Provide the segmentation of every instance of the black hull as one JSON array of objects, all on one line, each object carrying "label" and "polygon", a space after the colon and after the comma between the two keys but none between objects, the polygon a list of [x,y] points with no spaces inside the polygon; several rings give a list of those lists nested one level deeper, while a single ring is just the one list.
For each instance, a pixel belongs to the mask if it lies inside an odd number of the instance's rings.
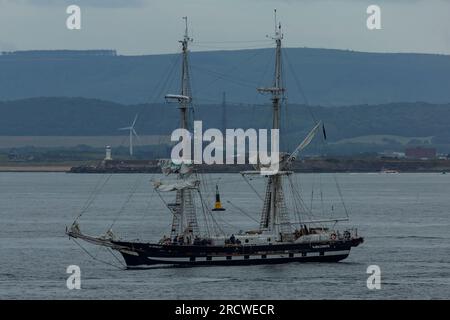
[{"label": "black hull", "polygon": [[207,266],[235,266],[250,265],[273,264],[279,264],[295,262],[304,262],[302,263],[311,262],[338,262],[348,257],[348,254],[338,255],[331,257],[319,256],[315,257],[295,258],[289,258],[244,260],[205,261],[187,262],[179,263],[181,262],[168,262],[162,263],[161,261],[148,258],[143,260],[143,259],[130,256],[126,257],[123,253],[128,269],[143,268],[160,265],[174,265],[182,267]]},{"label": "black hull", "polygon": [[348,257],[351,248],[360,244],[364,240],[361,238],[344,241],[331,241],[324,243],[313,243],[301,244],[291,243],[256,246],[218,246],[186,245],[164,245],[144,243],[122,242],[114,242],[120,247],[119,251],[125,260],[128,268],[143,268],[158,265],[194,266],[243,265],[277,264],[293,262],[338,262]]}]

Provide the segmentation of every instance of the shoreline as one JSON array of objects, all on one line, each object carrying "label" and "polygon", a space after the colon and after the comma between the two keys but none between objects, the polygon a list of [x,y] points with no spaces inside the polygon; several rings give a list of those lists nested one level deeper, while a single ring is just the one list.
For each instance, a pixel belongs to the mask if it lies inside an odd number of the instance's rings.
[{"label": "shoreline", "polygon": [[[0,173],[61,173],[84,174],[139,174],[161,174],[161,172],[157,170],[146,170],[124,171],[110,171],[96,170],[81,172],[75,172],[71,171],[72,166],[65,166],[50,165],[46,166],[0,166]],[[450,171],[437,169],[435,170],[409,170],[393,172],[387,172],[371,170],[319,170],[293,170],[294,173],[302,173],[306,174],[311,173],[372,173],[389,174],[412,173],[428,173],[445,174]],[[240,170],[212,170],[203,172],[204,173],[220,173],[224,174],[229,173],[240,173]]]},{"label": "shoreline", "polygon": [[[317,158],[315,159],[306,159],[294,162],[290,170],[296,173],[433,173],[450,173],[450,159],[434,159],[424,160],[402,159],[387,159],[327,158]],[[96,162],[88,161],[70,161],[58,163],[38,163],[34,162],[26,163],[18,163],[0,162],[0,172],[50,172],[87,173],[152,173],[154,174],[161,173],[161,169],[158,164],[158,160],[111,160],[107,161]],[[198,165],[196,171],[199,173],[239,173],[243,171],[254,170],[252,165],[215,165]]]},{"label": "shoreline", "polygon": [[70,165],[43,165],[15,166],[9,166],[0,165],[0,173],[9,173],[14,172],[18,173],[23,172],[69,172],[72,166]]}]

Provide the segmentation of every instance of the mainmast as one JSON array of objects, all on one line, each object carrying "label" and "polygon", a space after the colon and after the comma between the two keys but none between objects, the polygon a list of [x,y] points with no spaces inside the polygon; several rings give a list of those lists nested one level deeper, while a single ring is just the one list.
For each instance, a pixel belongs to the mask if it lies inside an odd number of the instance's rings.
[{"label": "mainmast", "polygon": [[182,17],[185,21],[185,31],[183,39],[179,41],[182,45],[182,66],[181,93],[182,99],[179,99],[180,104],[181,118],[181,128],[188,129],[188,108],[192,98],[191,93],[189,73],[188,56],[188,44],[194,40],[188,36],[188,28],[187,17]]},{"label": "mainmast", "polygon": [[258,88],[257,90],[262,93],[271,93],[272,97],[273,113],[273,122],[272,129],[280,129],[280,100],[285,89],[283,88],[282,83],[282,73],[281,50],[281,40],[283,39],[283,35],[281,31],[281,26],[280,22],[277,26],[276,9],[274,10],[275,22],[275,29],[274,36],[271,38],[276,42],[275,63],[275,71],[274,78],[273,87],[263,88]]},{"label": "mainmast", "polygon": [[276,44],[275,65],[274,87],[270,90],[272,94],[273,110],[273,124],[272,129],[280,129],[280,124],[279,122],[280,118],[280,101],[281,95],[284,90],[282,86],[281,79],[281,74],[282,70],[281,63],[281,40],[283,39],[283,35],[281,32],[281,24],[277,25],[276,13],[276,9],[274,10],[275,26],[275,33],[273,38]]},{"label": "mainmast", "polygon": [[[272,231],[279,235],[282,241],[290,240],[292,236],[289,219],[287,212],[282,184],[282,178],[283,172],[279,172],[269,176],[267,183],[263,211],[261,216],[260,227],[261,231]],[[273,114],[273,120],[272,129],[280,129],[280,103],[284,90],[282,83],[282,70],[281,41],[283,37],[281,30],[281,24],[277,23],[276,10],[274,10],[275,26],[274,35],[272,38],[275,42],[276,46],[275,57],[275,69],[273,86],[266,88],[257,88],[259,92],[271,94]],[[282,160],[278,159],[279,163]]]},{"label": "mainmast", "polygon": [[221,104],[222,112],[222,133],[224,133],[225,134],[227,126],[227,110],[226,93],[225,90],[222,94],[222,106]]},{"label": "mainmast", "polygon": [[[185,238],[190,235],[195,236],[199,235],[199,229],[195,209],[194,201],[191,189],[188,188],[184,189],[176,190],[176,198],[175,205],[171,206],[173,217],[171,232],[171,238],[177,237],[181,235]],[[181,93],[178,95],[170,94],[166,95],[166,99],[178,100],[180,113],[180,122],[181,128],[189,130],[189,108],[192,100],[190,83],[188,57],[188,45],[194,40],[189,37],[187,17],[182,17],[185,21],[185,30],[183,39],[179,41],[182,46],[182,59],[181,82]],[[183,180],[187,178],[191,172],[183,173],[181,169],[177,179]],[[186,163],[185,163],[182,165],[191,165]],[[192,159],[184,159],[188,161]]]}]

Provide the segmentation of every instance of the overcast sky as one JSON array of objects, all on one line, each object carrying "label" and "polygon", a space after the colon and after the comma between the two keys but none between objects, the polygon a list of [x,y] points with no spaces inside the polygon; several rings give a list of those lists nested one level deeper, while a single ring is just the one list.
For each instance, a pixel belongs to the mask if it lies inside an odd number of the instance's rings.
[{"label": "overcast sky", "polygon": [[[273,33],[273,9],[278,8],[278,16],[283,26],[285,37],[284,45],[288,47],[312,47],[346,49],[375,52],[414,52],[450,54],[450,0],[251,0],[0,0],[0,50],[57,49],[117,49],[120,54],[150,54],[178,52],[179,48],[177,41],[181,37],[184,27],[181,17],[187,15],[189,19],[189,25],[195,41],[191,48],[195,51],[263,47],[270,45],[264,35]],[[66,26],[66,7],[70,4],[80,5],[82,12],[82,30],[68,30]],[[366,7],[374,3],[381,7],[382,30],[369,31],[366,26]]]}]

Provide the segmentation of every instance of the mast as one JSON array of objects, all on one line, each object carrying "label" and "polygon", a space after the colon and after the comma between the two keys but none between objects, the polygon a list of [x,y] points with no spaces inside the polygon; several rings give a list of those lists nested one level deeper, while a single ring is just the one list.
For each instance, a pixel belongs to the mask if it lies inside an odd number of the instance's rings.
[{"label": "mast", "polygon": [[225,134],[227,126],[227,112],[226,107],[227,109],[226,100],[226,93],[225,90],[222,94],[222,106],[221,104],[222,110],[222,133]]},{"label": "mast", "polygon": [[[226,97],[226,93],[224,90],[222,93],[221,113],[221,126],[222,134],[224,135],[226,134],[227,124],[227,108]],[[224,152],[223,157],[223,163],[227,162],[226,161],[226,156]]]},{"label": "mast", "polygon": [[281,24],[279,24],[277,29],[276,9],[274,10],[275,28],[275,34],[273,38],[276,43],[275,66],[274,86],[271,91],[272,95],[273,109],[273,124],[272,129],[279,129],[280,127],[279,119],[280,111],[280,94],[285,90],[282,88],[281,77],[282,68],[281,67],[281,40],[283,39],[283,35],[281,32]]},{"label": "mast", "polygon": [[[282,173],[277,173],[269,176],[266,186],[266,190],[264,204],[260,222],[260,229],[264,231],[271,231],[279,235],[279,240],[283,241],[290,240],[292,236],[291,226],[287,212],[282,184]],[[280,129],[280,101],[285,90],[282,84],[282,66],[281,43],[283,36],[281,29],[281,24],[277,23],[276,10],[275,8],[274,13],[275,27],[273,39],[276,45],[275,58],[275,68],[273,86],[266,88],[258,88],[257,90],[262,93],[270,93],[272,102],[273,118],[272,129]]]},{"label": "mast", "polygon": [[[185,189],[177,190],[176,195],[175,204],[171,210],[173,215],[171,234],[171,238],[177,237],[181,235],[186,235],[186,232],[194,236],[199,235],[199,229],[195,209],[194,201],[191,189],[187,188]],[[179,104],[180,116],[180,126],[184,129],[189,129],[189,108],[192,100],[189,74],[188,45],[194,40],[189,37],[187,17],[182,17],[185,22],[185,30],[183,38],[180,42],[182,47],[182,59],[181,82],[181,93],[178,95],[167,94],[165,99],[170,99],[177,100]],[[180,173],[178,175],[178,179],[183,180],[189,176],[189,173]]]},{"label": "mast", "polygon": [[190,80],[189,76],[188,53],[188,44],[194,40],[189,37],[188,30],[187,16],[183,17],[185,21],[185,32],[182,40],[178,41],[182,44],[182,66],[181,89],[181,96],[186,98],[184,99],[180,99],[181,125],[181,128],[188,129],[188,106],[192,99],[191,95]]}]

